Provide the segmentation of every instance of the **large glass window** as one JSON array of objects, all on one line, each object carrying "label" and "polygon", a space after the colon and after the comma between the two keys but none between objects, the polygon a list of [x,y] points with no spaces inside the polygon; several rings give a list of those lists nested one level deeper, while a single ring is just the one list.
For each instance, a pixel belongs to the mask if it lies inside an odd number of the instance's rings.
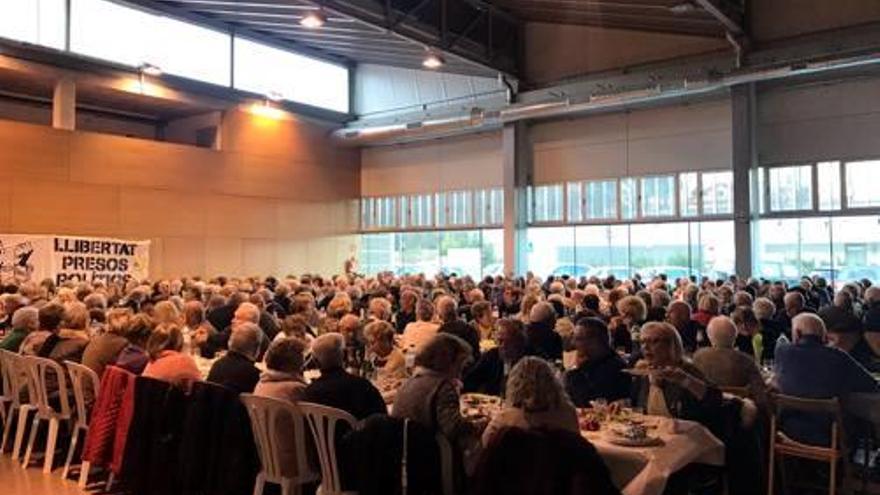
[{"label": "large glass window", "polygon": [[656,176],[654,177],[646,177],[641,179],[641,210],[642,216],[646,218],[655,217],[671,217],[675,215],[675,176]]},{"label": "large glass window", "polygon": [[589,220],[615,219],[617,216],[617,180],[605,180],[603,181],[594,181],[585,183],[586,205],[585,217]]},{"label": "large glass window", "polygon": [[540,275],[559,274],[580,275],[588,273],[588,265],[575,265],[575,250],[574,227],[568,226],[564,227],[530,228],[527,232],[526,250],[528,269]]},{"label": "large glass window", "polygon": [[580,222],[583,218],[583,184],[580,182],[572,182],[567,184],[567,222]]},{"label": "large glass window", "polygon": [[503,190],[499,188],[493,189],[482,189],[474,192],[474,211],[476,224],[481,226],[486,225],[501,225],[503,222]]},{"label": "large glass window", "polygon": [[534,222],[558,222],[563,220],[563,188],[561,184],[555,184],[553,185],[547,185],[535,186],[531,188],[534,211]]},{"label": "large glass window", "polygon": [[636,187],[636,179],[632,178],[625,178],[620,180],[620,200],[621,218],[626,219],[632,219],[636,218],[638,199],[638,193]]},{"label": "large glass window", "polygon": [[847,206],[851,208],[859,208],[880,206],[880,192],[878,192],[878,185],[880,185],[880,160],[871,160],[873,161],[850,162],[846,164],[846,186]]},{"label": "large glass window", "polygon": [[146,63],[159,67],[163,72],[211,83],[228,86],[230,82],[230,68],[231,58],[229,34],[194,25],[186,22],[128,7],[106,0],[74,0],[71,5],[70,34],[71,51],[97,58],[135,67]]},{"label": "large glass window", "polygon": [[406,200],[400,203],[405,206],[400,210],[405,216],[401,226],[406,227],[423,228],[432,226],[434,218],[433,213],[434,195],[430,194],[425,194],[421,195],[415,195],[404,198]]},{"label": "large glass window", "polygon": [[817,164],[818,183],[819,195],[819,211],[839,210],[841,207],[841,189],[840,162],[824,162]]},{"label": "large glass window", "polygon": [[691,263],[688,238],[688,223],[663,223],[661,224],[634,224],[630,226],[630,265],[633,272],[649,277],[663,272],[671,279],[675,279],[688,276],[691,272]]},{"label": "large glass window", "polygon": [[769,190],[770,198],[769,205],[772,212],[803,210],[812,209],[812,166],[807,165],[803,166],[769,168]]},{"label": "large glass window", "polygon": [[759,276],[772,279],[796,282],[800,275],[815,273],[822,273],[830,268],[831,259],[830,252],[830,222],[828,218],[797,218],[793,219],[761,219],[758,223],[758,232],[759,248],[756,257],[755,273]]},{"label": "large glass window", "polygon": [[731,214],[733,211],[733,173],[730,171],[707,173],[702,174],[702,191],[703,215],[714,215]]},{"label": "large glass window", "polygon": [[407,274],[424,273],[430,276],[439,272],[465,274],[476,277],[501,274],[503,270],[503,232],[499,229],[483,230],[410,232],[399,232],[364,234],[361,237],[360,263],[363,271],[368,274],[373,274],[383,271],[391,271],[398,274]]},{"label": "large glass window", "polygon": [[724,278],[735,272],[735,249],[733,221],[720,221],[696,222],[690,223],[691,261],[692,274],[707,276],[716,279]]},{"label": "large glass window", "polygon": [[235,37],[234,57],[235,61],[235,72],[234,83],[236,88],[264,95],[272,93],[280,94],[284,99],[341,112],[349,112],[349,72],[346,67],[308,57],[239,37]]},{"label": "large glass window", "polygon": [[859,216],[857,217],[835,217],[831,219],[831,225],[833,278],[837,285],[846,282],[866,278],[877,284],[880,279],[880,216]]},{"label": "large glass window", "polygon": [[28,43],[37,44],[57,49],[65,49],[65,0],[5,0],[0,3],[0,37]]},{"label": "large glass window", "polygon": [[684,173],[679,175],[679,195],[680,213],[682,217],[692,217],[699,215],[699,203],[700,199],[698,181],[698,173],[694,172]]},{"label": "large glass window", "polygon": [[472,201],[472,191],[453,191],[437,194],[437,226],[441,227],[448,226],[465,226],[474,224]]},{"label": "large glass window", "polygon": [[629,258],[629,227],[625,225],[598,225],[594,226],[579,226],[575,228],[576,254],[577,265],[587,268],[587,276],[607,277],[609,274],[622,279],[630,277]]}]

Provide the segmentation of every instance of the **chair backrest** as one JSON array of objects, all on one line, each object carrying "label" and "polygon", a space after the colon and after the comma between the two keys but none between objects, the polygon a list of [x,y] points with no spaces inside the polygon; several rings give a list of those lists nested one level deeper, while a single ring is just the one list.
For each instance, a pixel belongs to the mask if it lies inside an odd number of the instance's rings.
[{"label": "chair backrest", "polygon": [[342,488],[340,476],[339,461],[336,449],[337,434],[340,422],[354,430],[358,424],[358,420],[346,411],[311,403],[300,402],[298,406],[305,417],[311,430],[321,466],[322,481],[321,486],[321,493],[342,493]]},{"label": "chair backrest", "polygon": [[840,435],[840,429],[843,425],[842,416],[842,409],[838,398],[820,399],[805,398],[781,394],[776,394],[773,396],[774,412],[772,419],[772,427],[774,435],[779,420],[779,416],[785,411],[795,411],[803,413],[826,416],[831,419],[831,443],[830,448],[835,451],[844,444],[844,435]]},{"label": "chair backrest", "polygon": [[[244,404],[250,418],[253,435],[258,451],[263,470],[267,480],[277,482],[284,476],[283,463],[290,460],[283,458],[282,452],[285,439],[289,439],[292,432],[295,448],[296,478],[301,479],[316,479],[309,470],[305,422],[303,415],[295,404],[276,399],[256,396],[251,394],[243,394],[239,397]],[[280,430],[292,425],[293,432]],[[282,418],[289,418],[290,423],[285,424]]]},{"label": "chair backrest", "polygon": [[[28,371],[28,376],[34,395],[31,401],[37,408],[38,414],[43,415],[55,414],[66,418],[70,417],[70,408],[67,385],[66,374],[61,365],[51,359],[32,356],[28,356],[23,358]],[[50,374],[54,374],[56,380],[60,411],[56,410],[49,401],[50,392],[48,379]]]},{"label": "chair backrest", "polygon": [[435,437],[438,446],[441,462],[442,490],[443,495],[454,495],[454,462],[453,449],[451,444],[447,438],[442,432],[438,432]]},{"label": "chair backrest", "polygon": [[96,372],[90,368],[81,364],[69,360],[64,362],[69,374],[74,395],[77,416],[76,421],[78,426],[87,427],[89,423],[89,406],[94,403],[97,399],[100,387],[100,380]]},{"label": "chair backrest", "polygon": [[6,350],[0,350],[0,398],[11,401],[13,400],[13,396],[18,394],[13,393],[12,379],[12,362],[7,362],[9,358],[5,356],[12,353]]},{"label": "chair backrest", "polygon": [[26,365],[22,356],[7,350],[0,350],[0,361],[2,361],[3,386],[4,395],[9,395],[11,399],[13,407],[17,407],[21,402],[21,392],[26,388],[28,400],[32,400],[34,396],[32,385],[28,377]]}]

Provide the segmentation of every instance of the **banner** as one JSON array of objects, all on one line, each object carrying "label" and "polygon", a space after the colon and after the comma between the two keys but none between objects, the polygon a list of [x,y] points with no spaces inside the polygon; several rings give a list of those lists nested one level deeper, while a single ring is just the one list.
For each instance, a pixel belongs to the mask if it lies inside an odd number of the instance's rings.
[{"label": "banner", "polygon": [[0,279],[3,283],[32,281],[39,282],[47,278],[53,279],[57,285],[70,281],[77,282],[89,282],[100,280],[106,282],[125,282],[131,279],[142,280],[148,278],[150,241],[131,241],[115,239],[65,236],[27,235],[0,235]]}]

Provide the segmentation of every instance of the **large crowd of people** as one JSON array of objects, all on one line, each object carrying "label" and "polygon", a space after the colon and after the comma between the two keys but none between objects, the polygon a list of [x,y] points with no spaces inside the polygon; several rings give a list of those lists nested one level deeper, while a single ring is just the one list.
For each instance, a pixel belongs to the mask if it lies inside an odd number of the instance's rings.
[{"label": "large crowd of people", "polygon": [[[844,397],[854,392],[880,393],[874,373],[880,372],[880,289],[867,280],[849,282],[836,292],[824,279],[804,277],[796,287],[775,281],[732,277],[722,280],[692,277],[671,281],[661,274],[652,280],[603,278],[534,277],[407,276],[379,275],[291,276],[284,278],[190,278],[120,283],[13,283],[0,286],[0,348],[21,354],[81,362],[100,375],[111,365],[187,388],[203,379],[233,390],[293,402],[313,402],[344,410],[361,421],[376,414],[408,419],[445,436],[458,453],[479,452],[463,480],[476,493],[494,493],[498,486],[509,486],[516,493],[580,493],[615,492],[601,458],[578,432],[577,408],[589,407],[598,401],[623,404],[651,414],[698,421],[728,445],[727,469],[767,469],[744,450],[742,425],[729,425],[741,406],[721,392],[728,387],[744,387],[757,409],[767,412],[773,391],[806,398]],[[459,399],[467,391],[504,397],[502,412],[490,421],[462,416]],[[818,417],[788,417],[782,427],[793,439],[817,445],[829,443],[827,425]],[[511,448],[544,453],[537,463],[514,459]],[[564,454],[581,456],[584,462],[550,465]],[[196,359],[217,358],[205,377]],[[522,474],[546,468],[546,480]],[[759,431],[751,431],[759,450],[766,447]],[[306,379],[308,370],[319,370],[318,378]]]}]

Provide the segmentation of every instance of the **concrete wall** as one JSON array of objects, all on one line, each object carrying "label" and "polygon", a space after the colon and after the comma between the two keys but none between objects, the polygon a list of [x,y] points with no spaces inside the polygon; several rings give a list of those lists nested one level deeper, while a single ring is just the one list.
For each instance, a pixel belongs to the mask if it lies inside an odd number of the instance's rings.
[{"label": "concrete wall", "polygon": [[695,170],[730,169],[732,148],[730,104],[728,100],[715,101],[656,108],[538,124],[531,128],[534,152],[534,183],[553,183],[572,180],[609,178]]},{"label": "concrete wall", "polygon": [[880,21],[880,2],[872,0],[750,0],[748,5],[750,34],[758,42],[789,38],[809,33],[842,28],[847,26]]},{"label": "concrete wall", "polygon": [[366,148],[362,150],[361,191],[364,196],[375,196],[471,189],[502,186],[502,153],[500,132],[495,132],[426,142],[384,147]]},{"label": "concrete wall", "polygon": [[359,192],[359,153],[335,148],[327,140],[327,127],[295,118],[271,120],[240,111],[228,111],[224,119],[223,134],[224,151],[78,131],[60,131],[48,127],[0,120],[0,203],[0,231],[14,233],[72,234],[152,240],[151,275],[260,275],[308,272],[337,273],[350,252],[356,249],[357,203]]},{"label": "concrete wall", "polygon": [[857,79],[775,88],[759,93],[758,106],[758,127],[757,131],[760,163],[765,164],[796,164],[824,160],[873,158],[880,155],[880,142],[877,138],[880,133],[880,78]]}]

